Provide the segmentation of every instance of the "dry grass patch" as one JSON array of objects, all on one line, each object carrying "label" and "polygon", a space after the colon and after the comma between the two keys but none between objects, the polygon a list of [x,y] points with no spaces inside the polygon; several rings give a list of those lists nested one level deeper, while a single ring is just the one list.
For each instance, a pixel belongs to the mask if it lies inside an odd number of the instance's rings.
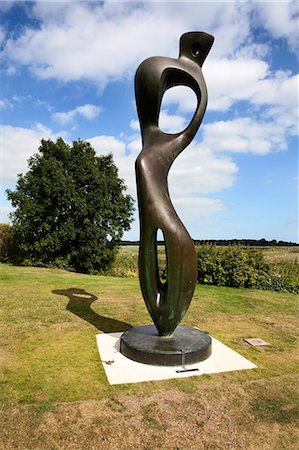
[{"label": "dry grass patch", "polygon": [[[2,430],[6,449],[36,448],[51,449],[163,449],[167,450],[182,449],[247,449],[254,450],[258,448],[273,449],[286,449],[295,448],[296,436],[294,429],[295,419],[293,411],[284,410],[284,415],[277,418],[278,411],[274,414],[270,403],[264,402],[266,394],[262,397],[256,392],[265,391],[266,384],[261,382],[240,384],[232,382],[223,384],[222,380],[212,384],[203,382],[198,383],[196,395],[181,392],[179,388],[159,389],[147,396],[113,395],[103,400],[83,400],[78,402],[32,405],[10,408],[4,411],[5,429]],[[272,396],[278,384],[277,380],[270,388]],[[13,434],[7,430],[14,430]]]}]

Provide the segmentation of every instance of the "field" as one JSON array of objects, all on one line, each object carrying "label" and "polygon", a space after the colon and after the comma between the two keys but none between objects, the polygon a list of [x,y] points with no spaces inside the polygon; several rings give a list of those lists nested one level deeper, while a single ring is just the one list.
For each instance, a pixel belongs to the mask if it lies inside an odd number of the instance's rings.
[{"label": "field", "polygon": [[[297,296],[292,294],[199,285],[183,324],[200,327],[256,364],[258,369],[182,379],[115,386],[108,385],[97,350],[95,337],[97,333],[127,330],[131,326],[151,322],[141,297],[137,279],[85,275],[70,273],[62,270],[20,267],[2,264],[0,268],[0,349],[1,386],[0,393],[0,449],[6,449],[200,449],[297,449],[296,428],[298,408],[296,367],[298,324]],[[271,343],[270,349],[256,349],[242,342],[245,337],[259,337]]]}]

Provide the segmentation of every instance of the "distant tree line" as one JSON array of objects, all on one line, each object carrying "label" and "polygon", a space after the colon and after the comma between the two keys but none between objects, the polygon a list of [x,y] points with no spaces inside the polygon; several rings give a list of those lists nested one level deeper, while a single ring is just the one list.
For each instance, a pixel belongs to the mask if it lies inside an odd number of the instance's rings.
[{"label": "distant tree line", "polygon": [[276,246],[298,246],[299,244],[292,242],[281,241],[281,240],[278,241],[274,239],[270,241],[267,240],[263,238],[259,240],[251,239],[242,239],[220,240],[196,240],[194,241],[196,245],[207,244],[214,244],[220,246],[236,245],[255,246],[263,246],[267,247]]},{"label": "distant tree line", "polygon": [[[241,245],[250,246],[263,246],[267,247],[276,246],[299,246],[299,244],[292,242],[281,241],[273,240],[269,241],[263,238],[259,240],[251,239],[234,239],[226,240],[222,239],[216,240],[194,240],[194,244],[196,245],[211,244],[219,246]],[[139,245],[139,241],[125,241],[127,240],[121,242],[121,245],[128,246],[134,246]],[[164,241],[157,241],[157,245],[164,245]]]}]

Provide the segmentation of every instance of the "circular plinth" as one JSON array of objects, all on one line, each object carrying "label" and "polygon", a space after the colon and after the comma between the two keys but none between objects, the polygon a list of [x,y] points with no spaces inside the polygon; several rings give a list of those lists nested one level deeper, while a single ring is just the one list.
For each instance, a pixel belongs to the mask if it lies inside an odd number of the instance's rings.
[{"label": "circular plinth", "polygon": [[122,335],[120,345],[120,352],[130,359],[146,364],[164,366],[175,366],[193,364],[206,359],[211,355],[212,349],[212,343],[211,338],[207,332],[192,327],[178,326],[172,336],[167,337],[159,336],[157,329],[154,325],[146,325],[132,328]]}]

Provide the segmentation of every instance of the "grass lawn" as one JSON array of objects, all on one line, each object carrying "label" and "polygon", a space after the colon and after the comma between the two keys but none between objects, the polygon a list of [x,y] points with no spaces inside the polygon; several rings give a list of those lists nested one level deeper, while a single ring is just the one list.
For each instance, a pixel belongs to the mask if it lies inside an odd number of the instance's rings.
[{"label": "grass lawn", "polygon": [[[196,376],[186,379],[113,386],[108,384],[97,350],[95,335],[101,332],[125,331],[132,326],[151,322],[140,293],[138,279],[82,275],[55,269],[25,268],[0,263],[0,449],[15,449],[181,449],[298,449],[296,425],[298,419],[297,374],[298,296],[291,294],[198,285],[191,306],[182,323],[200,327],[256,364],[258,369],[212,375]],[[245,337],[260,337],[273,345],[271,349],[256,349],[242,342]]]}]

